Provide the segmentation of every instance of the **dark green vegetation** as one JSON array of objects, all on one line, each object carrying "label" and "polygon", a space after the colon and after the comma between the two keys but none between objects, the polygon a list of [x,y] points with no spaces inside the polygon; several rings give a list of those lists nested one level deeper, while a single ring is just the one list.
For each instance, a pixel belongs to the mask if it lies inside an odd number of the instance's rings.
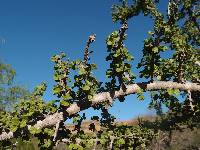
[{"label": "dark green vegetation", "polygon": [[[166,130],[159,130],[156,135],[156,139],[155,137],[151,142],[149,142],[146,148],[152,150],[159,150],[157,149],[166,150],[164,149],[171,150],[180,150],[184,149],[191,150],[197,150],[200,146],[200,131],[199,127],[191,129],[190,129],[185,126],[186,127],[179,130],[172,130],[171,140],[169,136],[170,132]],[[155,117],[147,116],[148,117],[143,117],[136,119],[131,120],[122,122],[116,122],[117,126],[118,126],[116,130],[120,128],[120,133],[123,138],[123,139],[117,142],[115,142],[115,140],[113,145],[115,148],[120,147],[121,149],[129,147],[134,145],[133,144],[133,142],[129,141],[132,139],[131,134],[132,136],[135,132],[132,131],[137,131],[138,125],[140,126],[144,126],[148,124],[148,128],[149,128],[149,124],[154,125],[155,123]],[[26,143],[20,140],[17,142],[19,142],[17,146],[16,147],[17,150],[39,150],[38,144],[38,140],[36,138],[32,138],[30,142]],[[86,121],[84,121],[81,126],[81,129],[87,134],[91,137],[94,136],[91,130],[89,130],[89,124],[93,123],[90,121],[84,122]],[[69,144],[63,143],[65,142],[60,142],[55,149],[59,150],[63,150],[70,149],[68,145]],[[96,150],[101,150],[106,149],[105,146],[102,141],[98,141],[101,142],[97,145]],[[125,128],[129,129],[131,132],[130,136],[125,137],[124,136],[124,130]],[[93,145],[88,143],[87,144],[87,148],[84,145],[84,149],[88,149],[88,150],[93,149]],[[74,129],[74,125],[67,125],[66,128],[72,130]],[[100,129],[100,123],[95,122],[96,127],[99,131]],[[158,130],[157,126],[154,126],[154,130],[156,127]],[[118,135],[118,139],[120,137],[119,133]],[[137,134],[137,135],[142,137],[141,135]]]},{"label": "dark green vegetation", "polygon": [[[90,44],[94,42],[96,35],[91,35],[88,40],[84,52],[84,60],[74,60],[65,59],[66,55],[62,53],[51,58],[54,63],[54,79],[56,83],[53,89],[53,93],[59,98],[45,103],[42,97],[46,89],[46,84],[42,83],[29,95],[27,99],[22,99],[11,112],[5,109],[0,112],[0,138],[1,146],[5,149],[11,149],[14,147],[20,149],[21,144],[30,148],[36,147],[37,142],[40,149],[52,149],[61,146],[70,149],[165,149],[198,149],[199,145],[200,97],[200,52],[199,48],[200,40],[199,34],[200,30],[198,21],[199,15],[199,2],[196,0],[170,0],[168,4],[168,9],[167,13],[163,14],[157,10],[159,4],[159,0],[135,0],[129,4],[127,1],[122,1],[117,5],[113,5],[112,17],[114,22],[120,22],[121,26],[119,30],[114,31],[106,38],[107,49],[108,55],[106,59],[110,64],[105,74],[110,80],[105,83],[99,82],[91,72],[96,68],[96,64],[90,63],[89,54],[92,53],[89,49]],[[143,92],[148,92],[151,96],[151,101],[149,107],[156,109],[159,118],[152,121],[146,121],[140,120],[138,124],[133,126],[121,125],[115,123],[115,117],[108,113],[108,109],[116,98],[123,102],[126,96],[132,94],[137,94],[139,100],[145,100]],[[131,63],[133,58],[123,43],[127,38],[128,22],[140,14],[152,19],[154,23],[147,39],[144,40],[143,56],[137,67],[140,72],[139,76],[133,75]],[[82,121],[86,118],[84,114],[80,116],[79,112],[91,107],[102,112],[100,117],[94,116],[91,118],[94,122],[89,123],[90,134],[81,128]],[[66,128],[64,122],[72,117],[75,125],[73,131]],[[96,129],[95,121],[100,121],[100,128]],[[187,136],[189,142],[185,142],[181,135]],[[165,53],[171,53],[169,58],[163,57]],[[168,110],[165,114],[161,106],[165,106]],[[136,83],[137,79],[143,79],[143,83]],[[12,79],[12,75],[7,77]],[[29,143],[35,141],[33,145]]]}]

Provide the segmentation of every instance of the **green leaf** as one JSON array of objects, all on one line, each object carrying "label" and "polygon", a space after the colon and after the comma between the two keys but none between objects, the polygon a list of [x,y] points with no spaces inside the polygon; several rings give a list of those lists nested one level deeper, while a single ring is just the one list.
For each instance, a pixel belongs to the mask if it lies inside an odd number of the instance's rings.
[{"label": "green leaf", "polygon": [[38,134],[43,131],[40,129],[34,128],[36,127],[32,127],[29,129],[30,133],[34,135],[34,134]]},{"label": "green leaf", "polygon": [[86,85],[84,85],[82,89],[84,90],[82,91],[89,91],[90,90],[90,86]]},{"label": "green leaf", "polygon": [[58,61],[59,57],[59,55],[55,55],[51,57],[51,61],[56,62]]},{"label": "green leaf", "polygon": [[136,93],[139,94],[143,94],[144,93],[143,88],[142,90],[141,88],[137,90]]},{"label": "green leaf", "polygon": [[109,46],[113,45],[112,41],[108,40],[107,43],[108,47]]},{"label": "green leaf", "polygon": [[97,69],[97,68],[96,64],[90,64],[91,66],[92,71],[93,69]]},{"label": "green leaf", "polygon": [[63,106],[69,107],[68,106],[71,104],[65,100],[61,100],[60,104]]},{"label": "green leaf", "polygon": [[155,33],[151,31],[148,31],[148,32],[149,35],[153,35]]},{"label": "green leaf", "polygon": [[18,127],[19,126],[12,125],[10,129],[13,133],[14,132],[17,131]]},{"label": "green leaf", "polygon": [[103,146],[105,144],[107,140],[103,138],[102,139],[101,137],[100,142]]},{"label": "green leaf", "polygon": [[112,71],[111,70],[107,70],[106,72],[106,76],[109,77],[111,76]]},{"label": "green leaf", "polygon": [[137,98],[140,100],[144,100],[145,99],[144,95],[139,95]]},{"label": "green leaf", "polygon": [[51,105],[57,102],[59,102],[59,100],[51,100],[47,103]]},{"label": "green leaf", "polygon": [[158,75],[157,78],[157,80],[161,80],[161,76]]},{"label": "green leaf", "polygon": [[167,91],[169,95],[174,95],[174,93],[177,97],[180,93],[179,89],[168,89]]},{"label": "green leaf", "polygon": [[26,126],[26,120],[22,120],[20,124],[21,129],[22,128]]},{"label": "green leaf", "polygon": [[163,28],[165,29],[165,32],[170,32],[170,28],[168,27]]},{"label": "green leaf", "polygon": [[63,51],[60,55],[62,58],[66,57],[66,55]]},{"label": "green leaf", "polygon": [[54,130],[52,129],[45,128],[44,131],[44,133],[49,134],[47,135],[53,136],[54,134]]},{"label": "green leaf", "polygon": [[78,117],[73,117],[73,124],[77,124],[80,119],[80,116],[76,116]]},{"label": "green leaf", "polygon": [[164,51],[168,49],[168,47],[167,46],[163,46],[163,49]]},{"label": "green leaf", "polygon": [[63,96],[64,101],[65,100],[68,100],[72,98],[70,94],[69,93]]},{"label": "green leaf", "polygon": [[122,72],[122,71],[123,70],[121,66],[120,68],[116,68],[116,72],[119,72],[117,73]]},{"label": "green leaf", "polygon": [[120,145],[121,145],[125,144],[125,140],[122,138],[121,138],[116,142]]},{"label": "green leaf", "polygon": [[129,61],[133,60],[133,56],[132,56],[129,54],[127,58],[127,61]]},{"label": "green leaf", "polygon": [[61,77],[60,75],[54,74],[53,78],[55,81],[59,81]]},{"label": "green leaf", "polygon": [[92,100],[93,96],[94,95],[88,95],[88,100]]},{"label": "green leaf", "polygon": [[158,47],[155,47],[151,50],[155,53],[159,52],[158,51]]},{"label": "green leaf", "polygon": [[144,98],[145,98],[143,94],[144,94],[144,93],[143,89],[138,89],[140,90],[137,90],[136,94],[137,92],[137,98],[140,100],[144,100]]},{"label": "green leaf", "polygon": [[84,68],[82,66],[79,70],[79,75],[85,74],[86,72]]},{"label": "green leaf", "polygon": [[60,87],[54,87],[53,92],[53,94],[59,94],[61,91]]},{"label": "green leaf", "polygon": [[83,147],[79,145],[75,144],[70,144],[69,147],[70,150],[83,150]]},{"label": "green leaf", "polygon": [[42,147],[49,148],[51,146],[52,142],[50,139],[45,139],[44,141],[44,145],[42,145]]}]

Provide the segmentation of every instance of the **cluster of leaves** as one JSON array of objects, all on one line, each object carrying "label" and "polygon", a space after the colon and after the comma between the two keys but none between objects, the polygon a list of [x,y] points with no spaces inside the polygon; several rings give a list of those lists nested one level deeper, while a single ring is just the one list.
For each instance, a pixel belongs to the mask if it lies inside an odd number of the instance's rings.
[{"label": "cluster of leaves", "polygon": [[112,138],[113,136],[113,149],[146,149],[146,148],[152,139],[155,138],[156,135],[153,130],[149,130],[149,129],[138,126],[125,126],[121,125],[123,126],[116,126],[113,131],[108,131],[104,130],[101,135],[100,140],[101,146],[102,144],[105,149],[109,146],[110,146],[110,141]]},{"label": "cluster of leaves", "polygon": [[[191,10],[197,5],[197,1],[186,1],[182,1],[176,2],[173,1],[169,3],[168,10],[167,21],[161,13],[157,10],[155,4],[154,7],[150,8],[151,12],[149,14],[154,20],[154,27],[153,31],[149,31],[150,38],[144,40],[143,57],[141,61],[138,65],[139,68],[143,67],[140,77],[151,78],[151,80],[172,80],[180,82],[186,81],[193,81],[194,79],[199,77],[199,68],[193,64],[195,61],[199,60],[199,58],[197,46],[199,45],[198,40],[199,42],[199,36],[197,35],[192,38],[189,32],[188,34],[188,21],[192,22],[191,18],[184,12],[188,9]],[[195,32],[199,32],[198,27],[193,25],[189,28]],[[168,58],[163,58],[160,56],[169,55],[169,53],[173,55]],[[195,15],[195,9],[191,15]],[[197,43],[192,45],[191,43]]]},{"label": "cluster of leaves", "polygon": [[[157,10],[155,5],[149,14],[154,20],[154,26],[153,31],[149,32],[150,37],[144,41],[143,57],[141,61],[138,65],[139,68],[143,68],[140,73],[140,77],[151,78],[151,81],[156,80],[160,80],[164,81],[171,80],[182,83],[187,81],[193,82],[197,82],[199,78],[200,73],[199,66],[195,65],[195,61],[199,60],[199,52],[198,47],[200,38],[196,33],[200,33],[199,26],[197,23],[198,10],[195,9],[199,2],[195,0],[188,1],[186,0],[182,0],[178,1],[173,1],[169,2],[168,9],[167,19]],[[167,119],[170,120],[169,128],[175,128],[179,124],[180,127],[182,124],[195,125],[199,120],[199,108],[198,97],[194,97],[194,93],[192,93],[193,97],[189,99],[189,91],[181,92],[175,89],[170,89],[168,90],[160,90],[152,93],[152,100],[149,106],[156,109],[159,115],[163,114],[162,109],[162,105],[168,108]],[[170,57],[165,58],[167,54]],[[183,102],[179,102],[181,98]],[[190,24],[190,27],[187,25]]]},{"label": "cluster of leaves", "polygon": [[[52,61],[56,63],[54,67],[55,71],[54,76],[54,80],[58,83],[54,86],[53,93],[58,96],[61,100],[60,102],[61,106],[67,107],[74,102],[78,102],[82,103],[85,102],[89,102],[97,91],[100,86],[100,84],[97,80],[92,74],[92,70],[96,69],[96,65],[94,64],[88,64],[90,63],[85,64],[84,61],[79,60],[73,61],[70,62],[69,60],[65,61],[64,62],[63,58],[66,57],[64,53],[61,53],[61,55],[56,55],[52,57]],[[72,82],[70,74],[73,70],[74,72],[74,82]]]},{"label": "cluster of leaves", "polygon": [[[109,54],[106,58],[106,61],[111,61],[110,63],[110,67],[111,68],[107,69],[106,74],[108,78],[111,78],[111,81],[107,83],[107,88],[110,90],[119,89],[121,86],[123,89],[123,85],[133,82],[134,76],[131,71],[131,64],[129,63],[132,59],[133,61],[133,56],[129,53],[127,48],[124,46],[123,41],[125,40],[126,36],[125,32],[128,28],[128,26],[126,22],[122,24],[122,26],[119,31],[115,31],[110,34],[106,40],[107,48],[107,50]],[[119,85],[116,84],[118,83]]]},{"label": "cluster of leaves", "polygon": [[148,129],[144,127],[138,125],[136,126],[116,125],[115,126],[112,131],[108,128],[104,128],[101,130],[97,132],[90,128],[92,130],[92,134],[91,132],[85,132],[82,130],[78,132],[74,133],[72,133],[68,139],[68,148],[72,150],[76,150],[91,149],[97,149],[95,148],[100,147],[103,149],[146,149],[147,147],[151,142],[151,140],[155,138],[157,134],[152,129]]},{"label": "cluster of leaves", "polygon": [[128,4],[128,0],[121,0],[121,4],[113,5],[112,10],[112,18],[113,22],[118,22],[116,21],[124,22],[130,19],[135,16],[137,16],[141,13],[142,13],[146,16],[153,11],[154,11],[154,4],[158,2],[160,0],[134,0],[130,6]]},{"label": "cluster of leaves", "polygon": [[[168,7],[168,11],[166,16],[159,12],[156,5],[157,5],[158,1],[146,0],[138,0],[129,6],[127,1],[123,1],[121,5],[114,5],[113,10],[113,19],[115,22],[119,20],[122,22],[137,15],[142,12],[146,16],[150,16],[154,21],[153,30],[148,32],[149,38],[144,40],[143,56],[140,63],[138,64],[138,68],[141,68],[140,73],[140,78],[150,79],[151,82],[155,80],[169,81],[182,82],[198,82],[199,78],[200,70],[199,66],[195,65],[195,62],[200,60],[199,56],[199,51],[198,47],[200,38],[199,37],[199,24],[197,20],[199,16],[199,7],[198,9],[199,2],[196,0],[189,0],[169,1]],[[188,118],[192,117],[191,114],[193,114],[193,116],[197,116],[198,108],[198,97],[194,95],[195,92],[192,93],[193,97],[191,102],[188,97],[188,91],[180,93],[185,96],[180,98],[179,93],[176,89],[171,89],[169,90],[160,90],[152,93],[152,100],[149,106],[156,109],[159,114],[162,114],[162,105],[164,104],[169,110],[173,112],[174,116],[178,115],[184,116],[186,113],[190,114]],[[191,103],[194,104],[195,108],[190,108]],[[183,98],[183,103],[179,101]]]}]

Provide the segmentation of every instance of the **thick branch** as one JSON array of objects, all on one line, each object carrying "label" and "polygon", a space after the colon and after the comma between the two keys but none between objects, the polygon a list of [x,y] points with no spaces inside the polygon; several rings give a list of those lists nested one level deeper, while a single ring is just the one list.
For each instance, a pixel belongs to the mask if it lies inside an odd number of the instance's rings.
[{"label": "thick branch", "polygon": [[37,121],[37,124],[33,126],[36,127],[34,128],[41,129],[45,127],[48,127],[56,125],[57,123],[63,121],[64,120],[63,113],[62,112],[58,113],[58,112],[52,115],[47,116],[44,120]]},{"label": "thick branch", "polygon": [[[126,86],[126,91],[124,91],[121,89],[117,91],[114,92],[114,94],[112,94],[108,92],[104,92],[94,95],[93,99],[91,101],[91,106],[83,107],[79,106],[77,103],[72,104],[66,111],[67,112],[69,116],[71,116],[79,112],[80,111],[104,102],[108,101],[112,104],[113,100],[122,96],[124,96],[136,93],[138,90],[143,89],[147,91],[166,89],[177,89],[185,91],[200,91],[200,85],[196,83],[183,83],[185,84],[175,82],[167,81],[157,81],[159,82],[147,83],[139,83],[131,84]],[[52,115],[48,116],[43,120],[42,121],[38,121],[36,125],[33,126],[37,128],[42,128],[55,125],[59,122],[63,120],[64,120],[63,114],[61,111],[60,113],[56,113]],[[4,133],[0,135],[0,141],[13,137],[13,135],[10,131],[8,134],[4,132]]]},{"label": "thick branch", "polygon": [[200,67],[200,62],[198,61],[197,61],[194,63]]},{"label": "thick branch", "polygon": [[[47,116],[44,120],[37,121],[37,122],[34,126],[35,128],[40,129],[45,128],[43,127],[48,127],[56,125],[57,123],[63,121],[64,119],[63,114],[61,111],[60,113],[56,113],[52,115]],[[9,133],[3,132],[0,136],[0,141],[1,141],[13,138],[13,132],[10,131]],[[30,126],[27,127],[30,128]]]},{"label": "thick branch", "polygon": [[0,141],[1,141],[13,138],[13,132],[5,133],[7,132],[2,132],[2,134],[0,136]]}]

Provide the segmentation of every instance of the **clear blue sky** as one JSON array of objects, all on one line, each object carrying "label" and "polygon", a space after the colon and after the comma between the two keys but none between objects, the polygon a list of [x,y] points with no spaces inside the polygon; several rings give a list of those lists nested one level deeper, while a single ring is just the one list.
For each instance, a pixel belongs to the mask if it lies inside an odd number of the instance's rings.
[{"label": "clear blue sky", "polygon": [[[98,69],[95,73],[97,77],[100,81],[105,81],[105,71],[108,64],[105,60],[106,55],[107,55],[105,42],[106,36],[114,30],[119,29],[119,24],[112,23],[111,14],[111,5],[119,1],[115,0],[76,0],[72,1],[62,0],[19,0],[15,1],[11,0],[0,0],[0,37],[1,41],[0,46],[0,58],[3,62],[11,64],[17,72],[15,80],[16,83],[24,86],[31,90],[37,85],[43,81],[47,82],[48,88],[44,100],[50,100],[56,98],[52,94],[52,89],[54,82],[52,78],[53,72],[53,64],[50,60],[51,56],[60,52],[63,51],[72,59],[83,58],[83,51],[88,37],[91,33],[95,33],[97,35],[96,40],[91,47],[94,52],[92,55],[91,61],[97,63]],[[137,71],[135,66],[142,57],[143,38],[147,37],[147,33],[152,27],[152,21],[147,17],[140,16],[129,20],[128,40],[125,43],[132,55],[134,55],[135,59],[133,63],[133,72],[137,74]],[[115,102],[113,107],[111,109],[111,113],[115,115],[117,119],[124,120],[132,118],[139,115],[151,113],[147,108],[149,100],[148,95],[145,101],[141,102],[136,99],[136,96],[132,95],[127,97],[124,103]],[[91,109],[86,112],[88,116],[98,113],[93,111]],[[166,10],[166,4],[162,4],[159,9]],[[3,38],[6,42],[1,42]]]}]

